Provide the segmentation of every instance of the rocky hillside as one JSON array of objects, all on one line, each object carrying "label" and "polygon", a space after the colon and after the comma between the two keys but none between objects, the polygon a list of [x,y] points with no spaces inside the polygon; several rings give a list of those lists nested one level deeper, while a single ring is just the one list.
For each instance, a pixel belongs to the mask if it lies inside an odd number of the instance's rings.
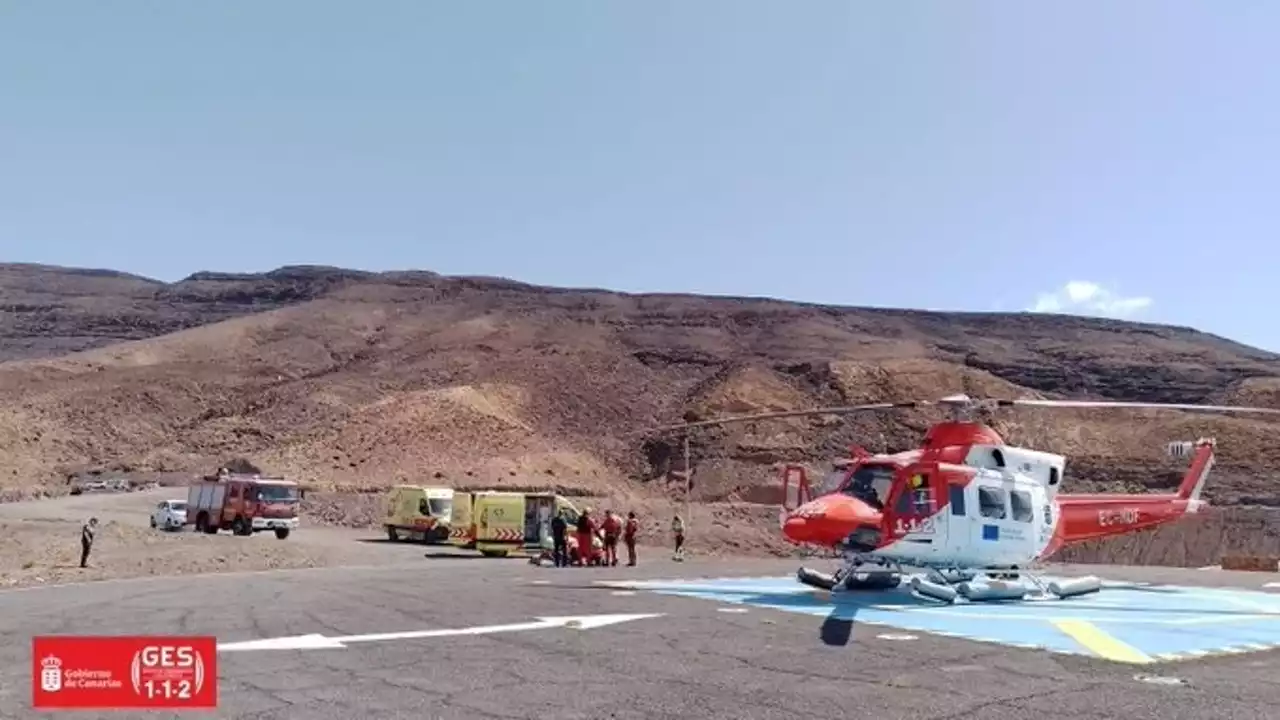
[{"label": "rocky hillside", "polygon": [[[113,272],[0,265],[0,451],[0,488],[58,483],[71,471],[115,465],[157,471],[202,469],[227,456],[244,455],[276,470],[331,487],[379,486],[404,481],[563,487],[599,495],[661,499],[670,490],[658,479],[680,464],[671,446],[644,438],[646,426],[731,413],[893,399],[926,399],[957,392],[993,396],[1062,396],[1178,402],[1241,401],[1280,407],[1280,356],[1189,329],[1049,315],[941,313],[816,306],[762,299],[630,294],[537,287],[502,279],[446,277],[428,273],[366,273],[327,268],[286,268],[259,276],[201,273],[172,285]],[[1169,487],[1180,469],[1159,454],[1167,441],[1211,434],[1220,439],[1221,459],[1207,495],[1217,503],[1280,504],[1274,424],[1258,420],[1149,413],[1019,411],[992,420],[1011,441],[1070,454],[1069,489]],[[830,419],[794,420],[703,432],[694,440],[696,499],[705,504],[765,498],[778,460],[824,463],[854,441],[875,450],[909,447],[936,416],[917,411],[834,424]]]},{"label": "rocky hillside", "polygon": [[348,282],[367,278],[370,274],[330,268],[284,268],[261,275],[243,275],[200,272],[173,285],[117,271],[0,263],[0,362],[25,358],[51,357],[123,341],[145,339],[238,316],[314,299]]}]

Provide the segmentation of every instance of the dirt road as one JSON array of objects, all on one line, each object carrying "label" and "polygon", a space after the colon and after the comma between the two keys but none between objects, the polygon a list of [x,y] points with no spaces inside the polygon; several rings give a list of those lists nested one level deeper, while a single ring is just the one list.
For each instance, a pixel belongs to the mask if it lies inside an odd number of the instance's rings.
[{"label": "dirt road", "polygon": [[[149,529],[149,513],[162,500],[183,497],[184,489],[164,488],[142,492],[89,494],[0,505],[0,588],[142,576],[352,565],[382,565],[422,558],[425,547],[414,544],[390,544],[369,532],[309,525],[304,517],[301,529],[282,541],[267,533],[245,538],[224,533],[214,536],[184,532],[167,533]],[[91,516],[97,517],[102,525],[87,569],[78,568],[80,525]]]}]

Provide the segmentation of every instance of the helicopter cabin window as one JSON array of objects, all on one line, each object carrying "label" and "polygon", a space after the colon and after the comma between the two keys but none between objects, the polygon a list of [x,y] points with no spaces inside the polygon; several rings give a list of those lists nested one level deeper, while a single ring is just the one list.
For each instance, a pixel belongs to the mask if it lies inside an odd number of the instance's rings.
[{"label": "helicopter cabin window", "polygon": [[1005,461],[1003,453],[1000,449],[994,448],[991,452],[992,458],[997,468],[1005,468]]},{"label": "helicopter cabin window", "polygon": [[843,490],[843,494],[849,495],[865,502],[877,510],[883,510],[893,483],[895,470],[894,466],[874,465],[864,465],[855,470]]},{"label": "helicopter cabin window", "polygon": [[1033,520],[1034,514],[1034,510],[1031,495],[1027,491],[1015,490],[1010,493],[1010,502],[1013,520],[1019,522],[1029,523]]},{"label": "helicopter cabin window", "polygon": [[1050,467],[1049,472],[1049,478],[1048,483],[1050,487],[1055,486],[1059,483],[1060,479],[1060,475],[1058,467]]},{"label": "helicopter cabin window", "polygon": [[956,516],[965,516],[966,512],[964,486],[956,485],[949,485],[949,502],[951,509],[951,515]]},{"label": "helicopter cabin window", "polygon": [[980,514],[984,517],[994,519],[1003,519],[1007,517],[1005,492],[1001,489],[988,487],[978,487],[978,494]]},{"label": "helicopter cabin window", "polygon": [[929,475],[924,473],[918,473],[910,476],[907,485],[897,499],[895,511],[900,515],[927,515],[932,513],[934,508],[934,500]]}]

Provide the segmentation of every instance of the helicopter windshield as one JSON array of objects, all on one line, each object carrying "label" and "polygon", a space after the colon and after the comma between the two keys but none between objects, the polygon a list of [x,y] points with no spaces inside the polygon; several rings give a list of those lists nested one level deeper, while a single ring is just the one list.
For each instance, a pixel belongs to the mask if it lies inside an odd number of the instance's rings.
[{"label": "helicopter windshield", "polygon": [[841,485],[847,476],[847,471],[843,469],[835,469],[827,474],[823,479],[817,493],[820,496],[838,491]]},{"label": "helicopter windshield", "polygon": [[867,503],[877,510],[883,510],[894,479],[895,470],[894,466],[874,465],[868,465],[857,468],[852,475],[848,483],[843,490],[844,494],[857,498]]}]

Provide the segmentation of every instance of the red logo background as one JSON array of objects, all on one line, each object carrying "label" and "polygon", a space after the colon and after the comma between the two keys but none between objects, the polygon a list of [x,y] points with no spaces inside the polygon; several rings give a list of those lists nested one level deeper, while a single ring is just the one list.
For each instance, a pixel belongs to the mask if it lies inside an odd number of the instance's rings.
[{"label": "red logo background", "polygon": [[213,636],[39,636],[32,640],[32,701],[34,709],[70,709],[215,708],[217,703],[217,643]]}]

